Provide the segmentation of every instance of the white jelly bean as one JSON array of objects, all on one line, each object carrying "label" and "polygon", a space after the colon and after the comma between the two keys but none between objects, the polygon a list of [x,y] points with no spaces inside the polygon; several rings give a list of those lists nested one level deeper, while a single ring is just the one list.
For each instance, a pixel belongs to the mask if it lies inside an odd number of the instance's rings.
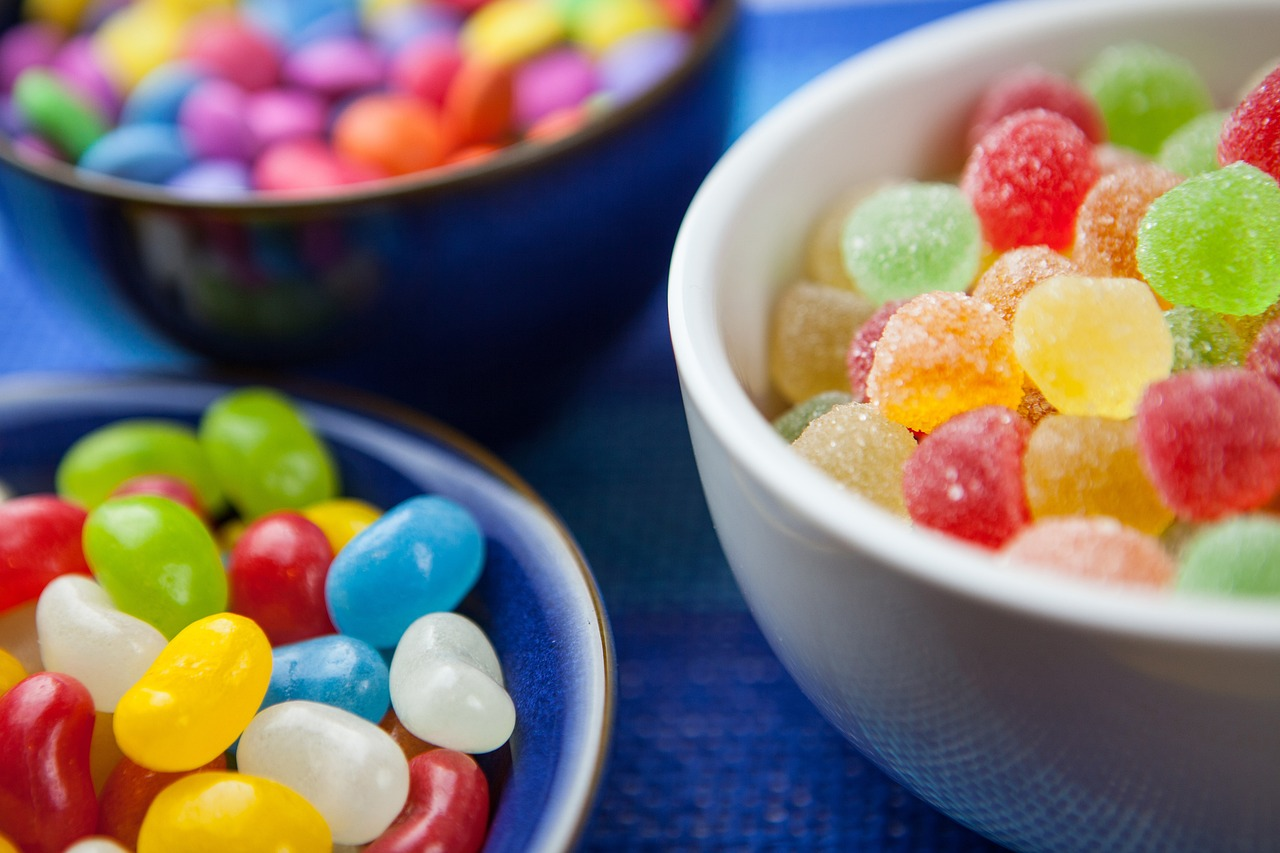
[{"label": "white jelly bean", "polygon": [[373,723],[344,710],[317,702],[289,701],[263,709],[244,730],[236,754],[239,771],[280,782],[303,796],[327,820],[335,843],[359,845],[375,839],[397,818],[408,797],[409,773],[406,756],[390,735]]},{"label": "white jelly bean", "polygon": [[92,579],[83,575],[69,574],[60,576],[49,583],[41,594],[36,609],[36,626],[42,662],[47,669],[66,673],[80,680],[90,692],[98,711],[113,712],[120,698],[146,671],[168,642],[163,634],[150,624],[118,610],[108,594]]},{"label": "white jelly bean", "polygon": [[129,853],[129,849],[113,838],[105,836],[88,836],[77,841],[65,849],[62,853]]},{"label": "white jelly bean", "polygon": [[419,738],[439,746],[473,754],[493,751],[509,740],[515,724],[515,706],[504,688],[498,656],[481,628],[467,618],[452,612],[436,612],[420,617],[404,632],[394,654],[390,669],[390,691],[393,708],[404,727]]}]

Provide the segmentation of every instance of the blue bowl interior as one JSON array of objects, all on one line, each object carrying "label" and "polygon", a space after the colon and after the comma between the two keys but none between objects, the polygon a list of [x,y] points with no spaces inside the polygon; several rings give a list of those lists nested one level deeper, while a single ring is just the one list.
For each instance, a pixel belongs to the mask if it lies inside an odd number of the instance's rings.
[{"label": "blue bowl interior", "polygon": [[[296,399],[332,449],[343,477],[343,493],[386,508],[420,493],[440,494],[461,502],[475,514],[487,536],[488,556],[479,583],[459,609],[482,625],[496,648],[518,713],[515,732],[507,747],[477,758],[491,782],[493,817],[485,852],[560,849],[569,845],[585,825],[601,774],[612,721],[613,683],[611,641],[603,608],[588,567],[567,532],[525,485],[477,450],[437,425],[400,413],[388,414]],[[153,379],[95,380],[68,378],[0,382],[0,478],[19,494],[51,491],[56,463],[72,442],[92,429],[125,417],[161,417],[194,424],[205,406],[230,386]]]}]

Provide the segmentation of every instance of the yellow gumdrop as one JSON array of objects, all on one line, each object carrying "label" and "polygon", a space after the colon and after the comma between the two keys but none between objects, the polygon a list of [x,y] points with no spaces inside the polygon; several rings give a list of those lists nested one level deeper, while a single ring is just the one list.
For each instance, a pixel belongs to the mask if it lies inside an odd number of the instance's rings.
[{"label": "yellow gumdrop", "polygon": [[38,20],[51,23],[70,31],[76,30],[85,10],[89,6],[90,0],[26,0],[22,7],[24,16],[30,20]]},{"label": "yellow gumdrop", "polygon": [[850,289],[800,281],[786,288],[780,295],[772,312],[769,351],[769,375],[777,389],[790,404],[798,403],[820,393],[835,390],[848,392],[851,386],[845,361],[850,344],[859,327],[875,312],[875,305],[864,296]]},{"label": "yellow gumdrop", "polygon": [[810,423],[792,445],[801,456],[827,473],[843,486],[901,516],[907,515],[902,483],[904,465],[917,448],[917,441],[906,428],[886,418],[867,403],[849,403],[836,406]]},{"label": "yellow gumdrop", "polygon": [[586,49],[594,53],[602,53],[623,39],[647,30],[665,28],[671,26],[670,20],[660,4],[654,0],[587,0],[578,10],[572,27],[575,40]]},{"label": "yellow gumdrop", "polygon": [[1126,278],[1098,278],[1062,274],[1042,281],[1023,296],[1012,323],[1015,352],[1029,377],[1054,407],[1064,414],[1092,415],[1122,419],[1131,417],[1148,384],[1169,377],[1173,362],[1173,339],[1156,298],[1144,282]]},{"label": "yellow gumdrop", "polygon": [[0,647],[0,697],[29,674],[20,661],[13,655],[4,649]]},{"label": "yellow gumdrop", "polygon": [[321,814],[299,794],[282,784],[268,779],[239,773],[212,771],[183,777],[162,790],[148,809],[139,832],[136,853],[221,853],[232,850],[242,853],[329,853],[332,843],[331,831]]},{"label": "yellow gumdrop", "polygon": [[233,613],[220,613],[195,621],[176,634],[146,672],[120,699],[114,717],[115,738],[124,754],[141,766],[163,772],[187,771],[202,766],[230,747],[253,717],[266,694],[272,668],[272,652],[267,636],[253,620]]},{"label": "yellow gumdrop", "polygon": [[545,0],[494,0],[476,11],[466,22],[459,38],[466,54],[490,64],[505,67],[516,65],[552,47],[565,38],[564,23],[552,5]]},{"label": "yellow gumdrop", "polygon": [[120,89],[128,93],[148,73],[177,56],[183,39],[188,16],[159,0],[145,0],[126,6],[112,14],[103,22],[93,36],[94,49],[105,70]]},{"label": "yellow gumdrop", "polygon": [[301,514],[322,530],[335,555],[356,535],[375,521],[382,515],[382,511],[375,506],[359,499],[339,498],[314,504],[302,510]]}]

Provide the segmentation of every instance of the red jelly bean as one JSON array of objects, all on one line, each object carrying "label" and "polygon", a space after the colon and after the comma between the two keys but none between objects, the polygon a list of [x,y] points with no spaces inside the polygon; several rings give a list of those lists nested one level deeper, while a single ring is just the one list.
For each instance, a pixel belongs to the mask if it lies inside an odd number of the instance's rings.
[{"label": "red jelly bean", "polygon": [[983,92],[970,118],[969,147],[977,145],[984,135],[1002,119],[1019,111],[1042,108],[1066,117],[1078,126],[1090,141],[1096,144],[1106,140],[1105,124],[1093,99],[1070,78],[1033,64],[1009,71],[998,78]]},{"label": "red jelly bean", "polygon": [[56,577],[68,573],[91,573],[81,549],[81,533],[86,516],[85,510],[51,495],[28,495],[0,503],[0,611],[37,598],[46,585]]},{"label": "red jelly bean", "polygon": [[489,794],[488,781],[474,760],[464,753],[446,749],[436,749],[417,755],[409,761],[410,789],[407,803],[400,815],[381,836],[364,849],[363,853],[417,853],[425,850],[470,853],[480,850],[485,838],[489,814]]},{"label": "red jelly bean", "polygon": [[227,766],[226,755],[219,755],[207,764],[194,770],[181,772],[159,772],[142,767],[126,757],[122,758],[108,777],[101,791],[97,833],[115,838],[131,850],[136,848],[140,828],[147,811],[155,797],[170,784],[180,778],[199,772],[225,770]]},{"label": "red jelly bean", "polygon": [[120,497],[134,495],[150,495],[164,497],[179,503],[207,522],[207,516],[194,489],[186,482],[178,478],[166,475],[141,475],[125,481],[111,493],[111,497]]},{"label": "red jelly bean", "polygon": [[878,308],[859,328],[852,339],[846,357],[846,369],[850,384],[852,397],[855,402],[867,402],[866,381],[872,365],[877,345],[889,320],[901,305],[908,301],[904,299],[887,302]]},{"label": "red jelly bean", "polygon": [[0,697],[0,834],[6,835],[25,853],[59,853],[75,840],[94,832],[99,810],[90,770],[90,748],[95,718],[94,705],[88,690],[76,679],[60,673],[42,672],[29,676]]},{"label": "red jelly bean", "polygon": [[1242,159],[1280,180],[1280,67],[1278,67],[1247,95],[1225,121],[1218,146],[1218,160],[1223,166]]},{"label": "red jelly bean", "polygon": [[287,644],[335,632],[325,602],[325,579],[334,555],[328,539],[319,527],[299,513],[282,510],[257,519],[245,529],[232,550],[228,564],[229,606],[232,611],[252,618],[265,632],[273,645]]}]

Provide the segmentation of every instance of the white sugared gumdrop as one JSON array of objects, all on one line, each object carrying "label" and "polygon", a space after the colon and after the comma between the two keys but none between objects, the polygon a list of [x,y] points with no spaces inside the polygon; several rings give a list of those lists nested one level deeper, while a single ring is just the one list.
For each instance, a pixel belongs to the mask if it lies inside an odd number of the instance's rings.
[{"label": "white sugared gumdrop", "polygon": [[45,587],[38,600],[35,619],[42,663],[46,669],[66,673],[81,681],[89,691],[99,712],[113,712],[120,698],[144,673],[167,644],[165,636],[151,624],[118,610],[109,595],[92,579],[84,575],[68,574],[56,578]]},{"label": "white sugared gumdrop", "polygon": [[465,617],[451,612],[434,612],[418,618],[404,633],[394,653],[390,669],[391,703],[399,720],[411,734],[438,746],[473,754],[487,753],[507,742],[515,726],[515,707],[504,687],[498,656],[481,628]]},{"label": "white sugared gumdrop", "polygon": [[369,842],[381,834],[399,814],[408,798],[409,776],[407,758],[391,736],[375,724],[343,709],[311,701],[293,700],[270,706],[259,712],[242,733],[236,755],[239,771],[280,782],[303,796],[327,821],[335,843],[357,845]]}]

